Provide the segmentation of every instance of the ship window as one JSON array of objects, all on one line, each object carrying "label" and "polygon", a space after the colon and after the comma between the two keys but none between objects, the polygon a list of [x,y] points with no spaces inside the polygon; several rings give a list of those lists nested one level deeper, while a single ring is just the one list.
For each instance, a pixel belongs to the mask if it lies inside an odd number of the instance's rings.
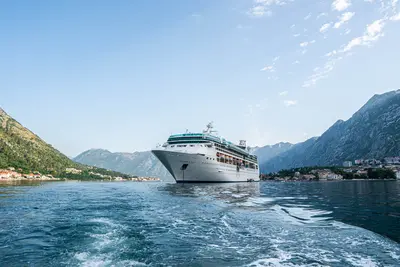
[{"label": "ship window", "polygon": [[171,148],[175,147],[175,145],[171,145]]},{"label": "ship window", "polygon": [[190,145],[190,147],[194,147],[196,145]]}]

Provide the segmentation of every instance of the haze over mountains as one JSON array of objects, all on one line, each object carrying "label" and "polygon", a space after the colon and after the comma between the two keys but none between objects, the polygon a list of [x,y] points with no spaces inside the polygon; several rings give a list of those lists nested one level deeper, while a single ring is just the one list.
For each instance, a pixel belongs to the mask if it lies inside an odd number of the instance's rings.
[{"label": "haze over mountains", "polygon": [[[374,96],[358,111],[347,121],[339,120],[319,137],[313,137],[301,143],[293,144],[283,142],[278,144],[252,148],[253,153],[258,156],[261,172],[266,173],[297,167],[320,165],[324,166],[331,165],[341,165],[343,161],[361,158],[382,158],[386,156],[395,156],[400,155],[400,90]],[[101,149],[93,149],[82,153],[73,159],[76,161],[82,163],[142,176],[155,176],[166,179],[171,177],[162,165],[149,151],[129,153],[114,153]]]}]

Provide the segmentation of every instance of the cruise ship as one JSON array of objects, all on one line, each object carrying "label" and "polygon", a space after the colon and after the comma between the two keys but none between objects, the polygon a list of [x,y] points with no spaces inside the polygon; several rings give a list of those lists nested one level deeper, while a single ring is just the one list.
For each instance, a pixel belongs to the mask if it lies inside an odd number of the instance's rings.
[{"label": "cruise ship", "polygon": [[178,183],[223,182],[248,182],[259,181],[259,169],[257,157],[249,152],[246,146],[246,141],[242,140],[236,145],[216,135],[212,123],[208,123],[206,130],[201,133],[187,133],[171,135],[165,144],[151,151],[161,162],[171,174]]}]

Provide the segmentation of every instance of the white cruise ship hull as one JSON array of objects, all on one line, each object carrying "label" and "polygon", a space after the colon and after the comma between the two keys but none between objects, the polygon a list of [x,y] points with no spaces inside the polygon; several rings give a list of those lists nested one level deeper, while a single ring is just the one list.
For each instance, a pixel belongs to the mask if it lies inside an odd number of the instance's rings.
[{"label": "white cruise ship hull", "polygon": [[216,161],[213,157],[200,153],[192,153],[177,151],[172,151],[165,149],[156,150],[152,150],[152,152],[161,162],[167,169],[178,183],[190,182],[195,183],[207,182],[209,183],[216,182],[220,183],[227,182],[238,182],[259,181],[259,169],[244,168],[244,167],[238,169],[237,166],[230,164]]}]

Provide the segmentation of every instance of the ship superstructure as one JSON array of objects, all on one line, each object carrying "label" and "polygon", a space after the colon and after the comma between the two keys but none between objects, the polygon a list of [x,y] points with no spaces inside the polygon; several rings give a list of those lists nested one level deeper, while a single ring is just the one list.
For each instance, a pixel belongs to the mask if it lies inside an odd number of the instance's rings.
[{"label": "ship superstructure", "polygon": [[212,123],[209,123],[206,130],[201,133],[187,133],[171,135],[166,142],[159,148],[152,150],[153,154],[158,158],[171,174],[177,182],[238,182],[259,181],[259,168],[256,156],[249,153],[246,146],[246,141],[242,140],[236,145],[216,135]]}]

